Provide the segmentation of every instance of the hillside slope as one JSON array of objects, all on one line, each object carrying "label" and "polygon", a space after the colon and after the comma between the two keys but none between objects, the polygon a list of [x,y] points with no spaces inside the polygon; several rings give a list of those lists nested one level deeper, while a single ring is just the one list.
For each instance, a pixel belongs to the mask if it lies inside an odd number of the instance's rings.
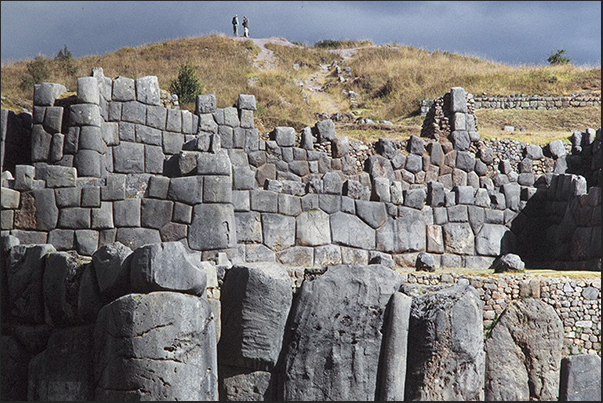
[{"label": "hillside slope", "polygon": [[[318,119],[338,112],[347,117],[348,125],[338,123],[339,129],[352,138],[368,140],[380,137],[405,138],[420,131],[422,120],[417,114],[419,102],[441,96],[454,86],[461,86],[473,94],[542,94],[601,93],[601,68],[582,68],[574,66],[527,66],[515,67],[445,52],[432,52],[394,44],[376,45],[366,41],[322,41],[312,46],[293,43],[282,37],[260,38],[233,38],[220,35],[180,39],[145,45],[137,48],[128,47],[100,56],[87,56],[66,62],[40,58],[35,60],[49,72],[41,80],[63,84],[71,91],[75,91],[77,77],[88,75],[93,67],[102,67],[106,76],[136,78],[148,75],[157,75],[161,89],[168,90],[182,63],[189,61],[195,66],[204,93],[215,93],[219,107],[231,106],[240,93],[256,95],[258,107],[256,122],[260,131],[266,132],[277,126],[292,126],[299,129],[312,124]],[[536,143],[569,136],[572,129],[582,130],[586,127],[601,127],[601,108],[576,108],[572,111],[506,111],[508,115],[478,112],[480,127],[487,128],[489,135],[510,136],[501,131],[503,125],[520,120],[528,133]],[[23,85],[26,78],[32,79],[31,68],[34,60],[2,65],[2,108],[17,110],[32,108],[32,86]],[[362,119],[391,121],[394,125],[388,126],[353,124]],[[180,106],[192,111],[194,104]]]}]

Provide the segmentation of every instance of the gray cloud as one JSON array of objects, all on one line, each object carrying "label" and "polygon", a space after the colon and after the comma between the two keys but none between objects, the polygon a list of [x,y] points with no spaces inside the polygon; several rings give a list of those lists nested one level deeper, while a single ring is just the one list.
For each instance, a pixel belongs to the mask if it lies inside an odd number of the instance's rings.
[{"label": "gray cloud", "polygon": [[231,33],[230,20],[235,13],[250,17],[250,32],[253,37],[281,36],[289,40],[312,45],[320,40],[367,39],[377,44],[392,43],[417,47],[431,51],[438,50],[477,56],[493,61],[521,65],[544,64],[551,51],[564,48],[577,65],[601,66],[601,1],[501,1],[281,1],[132,1],[128,2],[102,1],[58,1],[26,2],[12,1],[1,3],[2,18],[1,29],[2,63],[32,58],[40,54],[51,58],[66,44],[75,57],[109,53],[125,46],[137,46],[171,39]]}]

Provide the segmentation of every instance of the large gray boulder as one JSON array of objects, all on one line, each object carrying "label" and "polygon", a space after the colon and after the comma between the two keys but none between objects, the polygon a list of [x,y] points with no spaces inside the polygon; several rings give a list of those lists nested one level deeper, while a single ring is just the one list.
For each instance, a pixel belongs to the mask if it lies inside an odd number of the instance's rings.
[{"label": "large gray boulder", "polygon": [[215,322],[209,303],[203,299],[195,296],[172,292],[159,292],[145,294],[129,294],[119,298],[104,307],[99,313],[94,332],[94,380],[96,384],[95,400],[217,400],[217,360]]},{"label": "large gray boulder", "polygon": [[502,314],[485,343],[486,358],[485,395],[486,400],[557,400],[559,389],[559,379],[564,333],[563,323],[552,306],[538,299],[527,298],[513,301]]},{"label": "large gray boulder", "polygon": [[483,400],[482,393],[485,356],[483,346],[483,316],[480,297],[476,290],[468,285],[426,287],[422,286],[403,285],[401,291],[413,297],[410,316],[405,400],[457,401],[474,400]]},{"label": "large gray boulder", "polygon": [[93,371],[93,348],[94,340],[92,335],[93,325],[55,329],[49,338],[46,350],[36,356],[30,361],[29,370],[28,400],[35,401],[87,401],[94,400]]},{"label": "large gray boulder", "polygon": [[511,253],[507,253],[503,255],[496,258],[492,264],[490,268],[494,270],[494,273],[515,272],[523,272],[525,268],[525,264],[519,255]]},{"label": "large gray boulder", "polygon": [[581,355],[564,357],[561,362],[561,369],[559,401],[601,401],[601,357],[593,354],[585,354]]},{"label": "large gray boulder", "polygon": [[7,263],[3,263],[6,277],[8,298],[8,311],[9,315],[23,323],[44,323],[44,317],[43,282],[44,264],[44,260],[45,256],[52,252],[56,251],[52,245],[48,244],[39,244],[35,245],[16,245],[11,248]]},{"label": "large gray boulder", "polygon": [[281,350],[285,326],[293,298],[292,281],[287,272],[285,267],[275,263],[248,263],[241,265],[234,265],[226,274],[221,292],[222,305],[221,309],[222,327],[218,351],[220,366],[220,391],[222,400],[273,400],[273,389],[269,388],[273,369],[278,359]]},{"label": "large gray boulder", "polygon": [[381,348],[385,308],[393,293],[397,291],[402,280],[400,275],[382,265],[358,266],[330,266],[326,272],[312,281],[306,280],[299,290],[297,300],[291,312],[283,355],[282,394],[278,399],[289,400],[374,400],[376,395],[377,374]]},{"label": "large gray boulder", "polygon": [[206,271],[202,268],[199,256],[188,252],[180,241],[149,244],[139,247],[132,253],[130,265],[130,274],[131,292],[175,291],[204,297],[207,282]]}]

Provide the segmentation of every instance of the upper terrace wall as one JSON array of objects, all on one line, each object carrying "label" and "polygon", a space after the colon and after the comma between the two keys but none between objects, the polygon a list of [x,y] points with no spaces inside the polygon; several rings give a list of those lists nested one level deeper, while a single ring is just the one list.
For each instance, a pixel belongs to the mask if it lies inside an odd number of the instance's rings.
[{"label": "upper terrace wall", "polygon": [[[463,89],[457,87],[445,96],[444,113],[451,117],[452,126],[432,140],[413,136],[406,144],[380,138],[372,154],[358,167],[357,155],[351,152],[347,138],[337,138],[332,120],[323,120],[297,134],[293,128],[279,127],[269,134],[270,140],[263,141],[253,126],[254,96],[240,95],[235,107],[217,108],[214,95],[198,96],[196,113],[163,107],[156,77],[145,77],[135,80],[121,77],[111,80],[96,69],[94,77],[79,78],[77,97],[57,100],[63,87],[52,83],[35,87],[31,136],[31,163],[15,163],[14,178],[2,180],[2,231],[17,236],[23,243],[51,243],[59,250],[74,250],[88,256],[101,246],[116,240],[134,248],[146,243],[180,240],[209,259],[224,250],[232,261],[278,261],[288,265],[315,266],[338,264],[365,264],[374,257],[390,264],[413,265],[418,251],[433,253],[437,264],[450,267],[488,267],[500,253],[519,251],[529,265],[564,268],[600,268],[600,130],[582,132],[569,156],[558,142],[544,147],[529,145],[524,148],[521,162],[514,165],[505,160],[495,166],[492,152],[481,142],[471,123],[471,108]],[[555,162],[554,173],[534,175],[535,161],[545,160],[544,152]],[[590,179],[571,174],[579,166]],[[3,128],[3,139],[10,139],[8,122]],[[318,151],[329,143],[330,152]]]},{"label": "upper terrace wall", "polygon": [[[471,96],[470,101],[475,109],[517,109],[532,110],[555,109],[594,106],[601,106],[601,100],[600,96],[589,94],[575,94],[563,96],[547,95],[538,95],[516,94],[506,96],[481,94],[480,96]],[[425,100],[420,103],[420,111],[421,115],[426,115],[433,104],[435,100]]]}]

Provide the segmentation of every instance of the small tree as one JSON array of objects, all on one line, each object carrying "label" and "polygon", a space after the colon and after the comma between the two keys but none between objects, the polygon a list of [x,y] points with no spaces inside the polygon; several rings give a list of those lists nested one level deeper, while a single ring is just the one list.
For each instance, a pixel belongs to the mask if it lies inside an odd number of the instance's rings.
[{"label": "small tree", "polygon": [[560,49],[556,51],[557,52],[551,51],[550,57],[546,60],[552,65],[557,65],[570,64],[572,59],[567,54],[566,56],[566,52],[564,49]]},{"label": "small tree", "polygon": [[64,49],[60,49],[55,59],[59,64],[62,69],[69,75],[73,76],[76,72],[76,68],[73,64],[73,58],[71,52],[68,50],[67,45],[64,45]]},{"label": "small tree", "polygon": [[180,65],[177,79],[171,81],[170,86],[170,92],[177,94],[179,98],[180,103],[184,104],[194,102],[197,95],[202,94],[202,87],[197,77],[195,66],[189,61]]},{"label": "small tree", "polygon": [[23,78],[21,84],[21,88],[26,91],[30,91],[33,90],[34,85],[42,83],[49,77],[50,73],[48,68],[46,59],[42,56],[36,56],[35,59],[27,63],[26,67],[29,74],[30,75]]}]

